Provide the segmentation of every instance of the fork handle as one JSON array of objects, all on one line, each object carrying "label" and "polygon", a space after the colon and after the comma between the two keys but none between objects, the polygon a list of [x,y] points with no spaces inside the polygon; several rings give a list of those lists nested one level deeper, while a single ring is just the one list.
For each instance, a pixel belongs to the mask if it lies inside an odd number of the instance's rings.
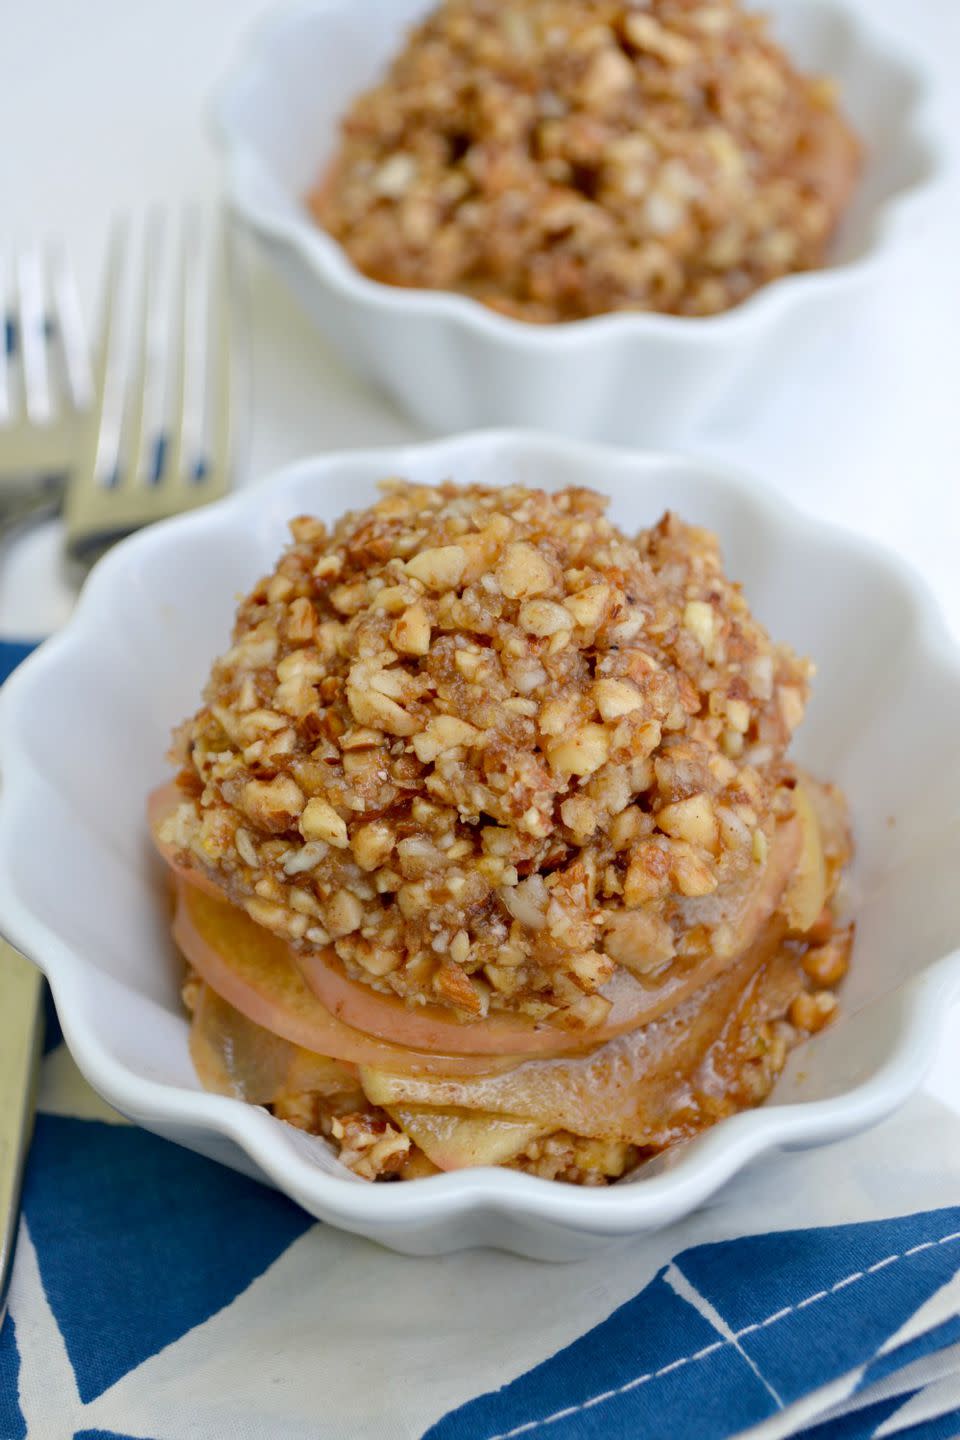
[{"label": "fork handle", "polygon": [[36,1080],[43,1030],[42,974],[5,941],[0,940],[0,1325],[5,1315],[8,1289],[17,1234],[25,1160],[32,1131]]}]

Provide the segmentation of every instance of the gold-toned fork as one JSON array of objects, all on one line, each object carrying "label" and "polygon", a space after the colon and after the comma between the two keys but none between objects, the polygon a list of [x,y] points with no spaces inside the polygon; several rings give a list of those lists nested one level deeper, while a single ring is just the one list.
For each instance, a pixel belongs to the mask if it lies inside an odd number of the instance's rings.
[{"label": "gold-toned fork", "polygon": [[[135,284],[131,247],[123,230],[115,232],[108,262],[101,329],[94,370],[95,414],[79,464],[69,484],[65,501],[66,553],[72,566],[84,572],[115,541],[143,526],[221,497],[230,487],[230,356],[228,236],[224,228],[213,241],[195,216],[185,218],[177,241],[170,243],[168,222],[156,215],[147,223],[139,284]],[[128,292],[138,292],[131,305]]]}]

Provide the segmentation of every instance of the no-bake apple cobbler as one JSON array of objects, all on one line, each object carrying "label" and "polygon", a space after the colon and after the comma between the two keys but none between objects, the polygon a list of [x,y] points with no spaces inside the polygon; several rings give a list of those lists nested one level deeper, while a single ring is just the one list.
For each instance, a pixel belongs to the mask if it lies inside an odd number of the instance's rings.
[{"label": "no-bake apple cobbler", "polygon": [[383,283],[460,292],[514,318],[534,322],[569,321],[622,309],[705,316],[727,310],[776,277],[822,265],[857,180],[861,149],[829,81],[800,73],[771,35],[763,17],[730,0],[445,0],[412,31],[381,82],[355,100],[343,120],[340,148],[309,200],[313,212],[363,274]]},{"label": "no-bake apple cobbler", "polygon": [[580,1184],[607,1183],[652,1154],[767,1096],[792,1046],[831,1019],[853,939],[833,907],[850,846],[842,796],[796,769],[787,752],[807,700],[811,666],[770,639],[724,571],[715,537],[668,514],[633,539],[610,523],[603,497],[589,490],[422,486],[389,480],[379,502],[328,526],[308,516],[292,521],[292,544],[239,607],[231,648],[214,664],[201,710],[176,733],[176,779],[151,797],[151,827],[176,883],[175,937],[188,965],[183,997],[192,1015],[191,1049],[201,1081],[330,1140],[353,1173],[369,1179],[411,1178],[474,1164],[498,1164]]}]

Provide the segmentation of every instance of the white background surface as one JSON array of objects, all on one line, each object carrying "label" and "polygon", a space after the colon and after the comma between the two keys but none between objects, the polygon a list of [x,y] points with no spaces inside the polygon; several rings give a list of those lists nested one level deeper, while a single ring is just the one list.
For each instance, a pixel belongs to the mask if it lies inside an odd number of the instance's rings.
[{"label": "white background surface", "polygon": [[[218,185],[216,157],[207,135],[204,102],[248,24],[268,7],[254,0],[0,0],[0,258],[18,243],[56,237],[67,242],[79,276],[84,306],[93,315],[108,226],[118,214],[140,215],[148,206],[215,205]],[[746,442],[735,417],[717,452],[759,470],[800,504],[894,544],[928,576],[960,638],[960,446],[956,400],[960,391],[960,289],[955,258],[960,252],[960,101],[954,76],[960,52],[960,0],[855,0],[881,29],[924,61],[940,133],[959,136],[937,203],[918,226],[915,267],[879,322],[896,329],[900,347],[872,371],[844,364],[845,336],[837,334],[836,386],[785,453],[777,437],[752,422]],[[418,429],[348,376],[267,272],[254,261],[248,279],[248,316],[254,398],[237,481],[252,484],[282,462],[310,451],[410,439]],[[66,618],[73,596],[58,576],[56,526],[26,534],[0,557],[0,633],[11,637],[43,635]],[[929,1085],[960,1110],[960,1021],[957,1016]],[[843,617],[855,644],[856,626],[870,624],[870,616]],[[796,382],[796,403],[802,414],[805,384]]]}]

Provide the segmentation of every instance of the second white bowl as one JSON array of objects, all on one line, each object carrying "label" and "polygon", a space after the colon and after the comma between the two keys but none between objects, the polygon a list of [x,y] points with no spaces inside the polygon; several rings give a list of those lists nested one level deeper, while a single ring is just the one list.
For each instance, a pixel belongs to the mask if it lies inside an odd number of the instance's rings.
[{"label": "second white bowl", "polygon": [[692,436],[747,402],[760,407],[771,384],[807,370],[823,372],[818,350],[825,335],[844,334],[846,350],[895,279],[895,260],[913,248],[911,204],[942,169],[936,143],[924,132],[923,79],[903,57],[888,52],[838,0],[768,0],[776,34],[803,69],[833,75],[868,154],[866,171],[827,268],[774,281],[736,309],[709,319],[622,313],[564,324],[535,326],[507,318],[458,293],[392,288],[358,273],[340,246],[313,222],[303,199],[335,153],[340,118],[354,96],[377,80],[409,27],[434,0],[303,0],[257,27],[216,95],[213,118],[225,158],[228,196],[235,211],[252,229],[299,302],[350,364],[392,395],[417,420],[440,432],[490,425],[533,425],[575,437],[688,448]]}]

